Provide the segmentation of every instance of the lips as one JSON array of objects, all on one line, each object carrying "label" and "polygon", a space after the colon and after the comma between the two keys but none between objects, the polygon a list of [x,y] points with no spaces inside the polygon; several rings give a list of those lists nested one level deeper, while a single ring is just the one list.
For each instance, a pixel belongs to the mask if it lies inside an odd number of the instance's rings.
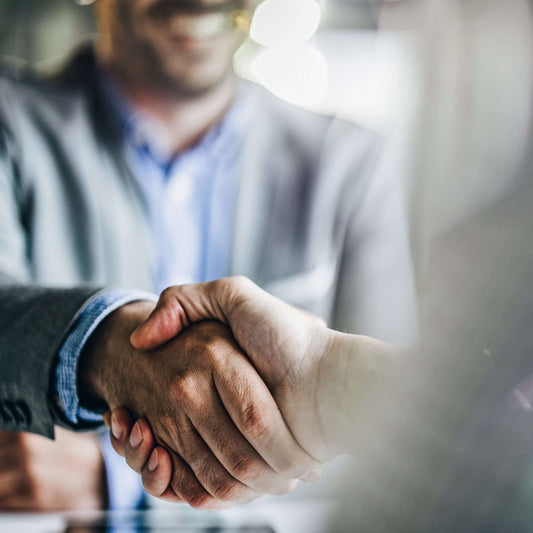
[{"label": "lips", "polygon": [[191,0],[160,0],[148,9],[147,14],[158,26],[165,29],[168,35],[173,41],[190,40],[202,41],[214,39],[232,30],[237,26],[241,26],[238,21],[246,18],[242,7],[244,0],[209,1]]},{"label": "lips", "polygon": [[232,30],[235,26],[234,18],[232,13],[207,13],[200,15],[179,15],[171,17],[168,23],[169,34],[172,39],[213,39],[220,35]]}]

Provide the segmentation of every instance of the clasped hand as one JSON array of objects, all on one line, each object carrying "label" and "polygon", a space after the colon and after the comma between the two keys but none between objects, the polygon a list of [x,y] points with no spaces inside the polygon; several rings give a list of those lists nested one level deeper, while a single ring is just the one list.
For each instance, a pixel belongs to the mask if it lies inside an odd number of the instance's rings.
[{"label": "clasped hand", "polygon": [[[94,335],[87,349],[91,352],[90,363],[86,388],[94,396],[105,401],[115,411],[112,418],[112,441],[116,451],[126,457],[130,466],[142,475],[146,491],[169,501],[186,502],[197,508],[222,508],[229,503],[251,501],[264,493],[283,494],[293,489],[298,478],[310,479],[318,476],[319,464],[298,442],[278,406],[288,385],[292,365],[284,361],[275,353],[263,353],[271,341],[263,337],[265,332],[258,331],[257,346],[248,346],[255,355],[259,346],[264,361],[257,372],[253,357],[242,351],[232,332],[220,321],[205,321],[189,325],[189,318],[194,312],[182,314],[184,308],[167,307],[152,331],[159,331],[155,337],[137,336],[137,349],[129,343],[130,334],[145,320],[152,308],[146,301],[125,306],[110,316]],[[169,289],[160,302],[173,303],[174,293]],[[129,435],[132,423],[130,415],[139,420]],[[123,405],[129,410],[116,410]]]}]

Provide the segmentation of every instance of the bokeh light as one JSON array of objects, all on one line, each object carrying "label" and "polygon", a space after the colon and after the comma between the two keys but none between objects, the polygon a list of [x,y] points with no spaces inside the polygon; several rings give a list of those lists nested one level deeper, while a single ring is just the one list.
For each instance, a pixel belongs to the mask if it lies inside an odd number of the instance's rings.
[{"label": "bokeh light", "polygon": [[315,105],[321,101],[326,93],[328,82],[328,68],[324,56],[315,48],[307,43],[289,48],[281,47],[269,48],[261,52],[254,60],[251,66],[251,73],[257,80],[273,93],[284,100],[293,104],[306,107]]},{"label": "bokeh light", "polygon": [[267,47],[278,45],[302,44],[309,40],[315,33],[319,26],[321,18],[321,8],[315,0],[266,0],[257,8],[251,24],[250,37],[256,42]]}]

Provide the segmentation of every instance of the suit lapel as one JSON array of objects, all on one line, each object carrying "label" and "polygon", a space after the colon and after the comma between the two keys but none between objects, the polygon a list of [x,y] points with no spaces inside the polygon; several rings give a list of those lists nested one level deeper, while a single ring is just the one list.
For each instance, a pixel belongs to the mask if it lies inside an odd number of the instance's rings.
[{"label": "suit lapel", "polygon": [[255,91],[251,90],[249,105],[252,106],[240,167],[237,203],[234,225],[233,243],[230,270],[231,275],[244,275],[257,280],[258,262],[264,243],[264,235],[269,221],[268,205],[269,185],[265,170],[270,165],[268,160],[272,153],[272,148],[264,145],[270,142],[274,133],[269,116],[261,106]]}]

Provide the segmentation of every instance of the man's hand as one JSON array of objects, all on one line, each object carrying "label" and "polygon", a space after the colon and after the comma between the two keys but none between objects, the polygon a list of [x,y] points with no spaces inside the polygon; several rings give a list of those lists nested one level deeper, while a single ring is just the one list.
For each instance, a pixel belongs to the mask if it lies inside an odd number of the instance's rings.
[{"label": "man's hand", "polygon": [[[217,322],[206,322],[195,325],[157,350],[148,352],[134,348],[129,341],[130,334],[147,316],[154,306],[145,301],[124,306],[107,318],[93,335],[81,362],[80,374],[82,388],[90,399],[105,400],[110,407],[127,406],[135,417],[142,417],[147,425],[133,432],[128,442],[132,449],[143,449],[149,444],[153,446],[152,431],[156,442],[170,450],[173,470],[172,493],[166,493],[167,499],[187,502],[194,507],[213,508],[224,502],[250,501],[262,493],[281,494],[293,489],[296,480],[318,466],[317,462],[302,450],[292,435],[267,387],[234,339],[228,328]],[[130,466],[137,470],[141,467],[130,460]]]},{"label": "man's hand", "polygon": [[248,356],[271,391],[284,417],[300,445],[311,455],[324,463],[336,454],[323,430],[325,424],[318,400],[319,396],[329,395],[334,403],[341,394],[323,383],[323,366],[327,363],[323,355],[329,350],[333,337],[332,332],[314,317],[280,301],[263,291],[249,280],[242,277],[234,277],[203,284],[173,287],[163,292],[156,308],[148,319],[131,336],[132,343],[139,348],[151,350],[173,338],[181,331],[189,327],[191,323],[207,319],[216,319],[229,326],[238,344]]},{"label": "man's hand", "polygon": [[52,512],[72,510],[88,510],[101,509],[105,506],[106,492],[105,469],[97,438],[92,435],[76,434],[56,427],[56,437],[55,442],[34,434],[15,432],[0,432],[0,511],[29,512],[33,511]]},{"label": "man's hand", "polygon": [[[237,342],[247,353],[272,392],[288,424],[301,446],[315,457],[325,461],[340,453],[349,453],[373,442],[373,435],[380,434],[388,423],[387,412],[401,373],[398,352],[394,347],[371,338],[329,331],[321,321],[274,298],[245,278],[238,277],[224,279],[209,283],[170,288],[163,293],[156,308],[149,318],[131,337],[133,344],[149,350],[168,340],[196,321],[215,319],[230,326]],[[148,438],[146,447],[134,449],[127,443],[130,436],[141,426],[144,434],[150,430],[143,419],[134,423],[126,411],[118,408],[108,420],[115,434],[120,433],[120,439],[113,439],[116,450],[137,465],[146,489],[155,496],[164,494],[172,475],[172,467],[166,450]],[[315,481],[320,474],[316,469],[301,480]]]},{"label": "man's hand", "polygon": [[402,358],[395,347],[368,337],[344,334],[327,329],[321,321],[275,298],[244,277],[234,277],[201,284],[172,287],[163,292],[155,309],[147,320],[131,336],[132,343],[139,348],[150,350],[172,338],[192,323],[208,319],[216,319],[229,326],[238,344],[249,357],[272,393],[291,431],[302,448],[321,462],[326,462],[338,454],[350,452],[372,434],[378,420],[382,420],[383,406],[397,382],[398,372],[402,365],[397,364]]}]

